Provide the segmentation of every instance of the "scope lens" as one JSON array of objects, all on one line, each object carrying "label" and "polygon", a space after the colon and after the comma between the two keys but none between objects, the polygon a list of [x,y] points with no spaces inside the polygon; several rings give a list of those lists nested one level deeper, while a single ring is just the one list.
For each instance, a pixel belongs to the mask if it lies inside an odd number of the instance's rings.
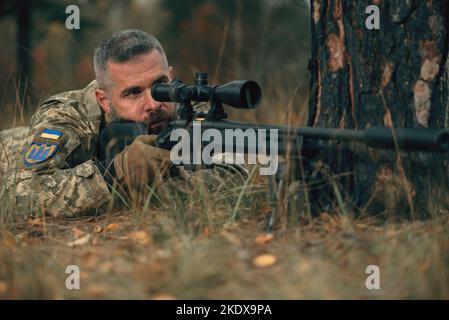
[{"label": "scope lens", "polygon": [[243,86],[241,89],[240,94],[240,99],[243,105],[244,105],[249,109],[255,108],[259,105],[261,98],[261,90],[257,83],[253,81],[247,81]]},{"label": "scope lens", "polygon": [[167,101],[171,101],[170,94],[170,85],[161,83],[157,83],[152,86],[151,95],[152,93],[152,98],[156,100],[157,101],[163,102]]}]

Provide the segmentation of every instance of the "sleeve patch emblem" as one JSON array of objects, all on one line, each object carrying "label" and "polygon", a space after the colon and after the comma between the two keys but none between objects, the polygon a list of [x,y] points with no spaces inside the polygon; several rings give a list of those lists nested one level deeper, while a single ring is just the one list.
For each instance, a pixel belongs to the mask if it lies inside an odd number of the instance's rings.
[{"label": "sleeve patch emblem", "polygon": [[25,166],[30,167],[44,162],[50,159],[55,155],[58,148],[58,144],[45,143],[35,142],[33,141],[25,155]]},{"label": "sleeve patch emblem", "polygon": [[57,141],[58,140],[62,137],[63,133],[61,131],[45,128],[40,135],[41,138],[49,139]]}]

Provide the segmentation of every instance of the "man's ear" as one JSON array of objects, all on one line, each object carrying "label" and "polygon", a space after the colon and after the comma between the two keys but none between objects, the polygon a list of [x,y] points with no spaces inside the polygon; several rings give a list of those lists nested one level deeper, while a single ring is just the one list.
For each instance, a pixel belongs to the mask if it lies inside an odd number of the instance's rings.
[{"label": "man's ear", "polygon": [[96,98],[103,111],[106,113],[109,113],[111,109],[111,107],[109,103],[109,100],[105,91],[101,89],[96,89],[95,92]]}]

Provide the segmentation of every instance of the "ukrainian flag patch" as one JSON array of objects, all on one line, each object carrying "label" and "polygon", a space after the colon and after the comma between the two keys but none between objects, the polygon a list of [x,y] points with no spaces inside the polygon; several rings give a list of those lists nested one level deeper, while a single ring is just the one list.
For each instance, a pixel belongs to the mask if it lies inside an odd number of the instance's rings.
[{"label": "ukrainian flag patch", "polygon": [[50,159],[54,156],[58,149],[58,145],[50,143],[36,142],[33,141],[25,155],[25,166],[28,167],[34,166],[38,164],[42,163]]},{"label": "ukrainian flag patch", "polygon": [[60,131],[52,129],[45,128],[40,135],[40,138],[43,138],[57,141],[58,140],[62,137],[63,133]]}]

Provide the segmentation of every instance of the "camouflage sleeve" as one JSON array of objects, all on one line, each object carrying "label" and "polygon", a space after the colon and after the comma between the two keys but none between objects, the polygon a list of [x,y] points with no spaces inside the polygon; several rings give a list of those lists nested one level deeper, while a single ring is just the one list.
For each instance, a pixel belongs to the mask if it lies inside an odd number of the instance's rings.
[{"label": "camouflage sleeve", "polygon": [[100,172],[93,161],[91,156],[93,133],[88,121],[79,110],[73,105],[74,101],[61,97],[55,97],[48,100],[40,107],[32,119],[28,138],[30,142],[24,151],[20,159],[4,174],[0,195],[3,206],[2,211],[6,211],[10,215],[25,217],[30,215],[63,216],[71,216],[93,212],[111,201],[111,194]]},{"label": "camouflage sleeve", "polygon": [[14,217],[25,218],[30,215],[37,216],[67,217],[82,214],[93,214],[110,201],[111,195],[100,173],[92,160],[90,160],[73,168],[67,169],[62,169],[44,170],[37,172],[33,172],[29,170],[11,170],[4,176],[4,183],[0,192],[3,206],[2,211],[9,215],[14,215]]}]

